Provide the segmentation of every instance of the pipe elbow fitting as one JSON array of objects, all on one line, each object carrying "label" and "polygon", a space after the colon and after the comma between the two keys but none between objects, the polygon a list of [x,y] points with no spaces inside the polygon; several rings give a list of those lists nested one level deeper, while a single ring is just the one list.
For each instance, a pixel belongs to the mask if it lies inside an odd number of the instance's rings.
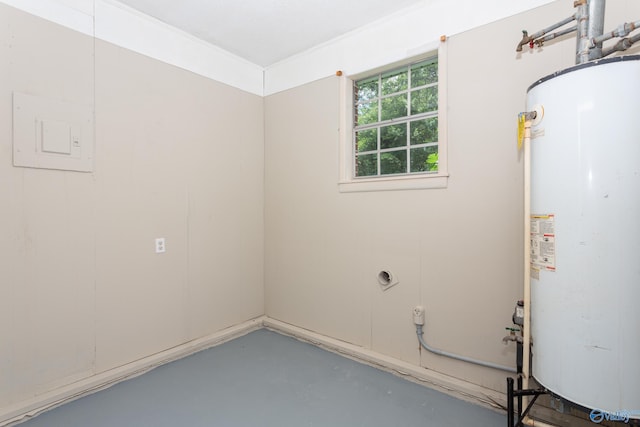
[{"label": "pipe elbow fitting", "polygon": [[527,31],[523,29],[522,34],[523,32],[523,37],[519,43],[518,44],[516,50],[517,52],[521,52],[523,50],[522,47],[532,41],[532,38],[529,36]]}]

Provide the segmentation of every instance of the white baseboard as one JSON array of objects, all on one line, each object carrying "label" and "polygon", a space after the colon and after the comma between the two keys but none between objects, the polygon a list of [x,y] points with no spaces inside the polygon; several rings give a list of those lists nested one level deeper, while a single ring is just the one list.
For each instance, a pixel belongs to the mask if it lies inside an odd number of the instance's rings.
[{"label": "white baseboard", "polygon": [[412,381],[441,391],[449,395],[493,409],[503,409],[506,405],[506,396],[502,393],[402,361],[379,353],[270,318],[262,316],[193,341],[175,347],[108,371],[92,376],[21,402],[0,410],[0,427],[5,427],[22,422],[41,413],[145,373],[157,367],[197,352],[223,343],[264,327],[302,340],[352,359],[395,374]]},{"label": "white baseboard", "polygon": [[326,336],[270,318],[264,317],[264,327],[288,335],[355,360],[392,373],[417,383],[424,385],[460,399],[471,402],[496,410],[503,411],[507,404],[506,394],[474,384],[428,369],[411,364],[392,357],[386,356],[371,350]]},{"label": "white baseboard", "polygon": [[133,362],[92,376],[73,383],[36,396],[31,399],[19,402],[8,407],[0,409],[0,427],[8,426],[22,422],[41,413],[85,396],[104,389],[123,381],[143,374],[162,365],[208,348],[213,347],[256,330],[263,328],[264,318],[259,317],[228,328],[199,339],[194,340]]}]

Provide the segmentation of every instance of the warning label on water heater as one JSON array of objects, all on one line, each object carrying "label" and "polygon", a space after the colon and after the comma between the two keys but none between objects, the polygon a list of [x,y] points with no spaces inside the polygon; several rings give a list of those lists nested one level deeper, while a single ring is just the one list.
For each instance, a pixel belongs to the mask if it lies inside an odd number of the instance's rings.
[{"label": "warning label on water heater", "polygon": [[534,215],[532,213],[530,221],[530,241],[531,265],[533,269],[552,271],[556,271],[555,258],[555,237],[554,214]]}]

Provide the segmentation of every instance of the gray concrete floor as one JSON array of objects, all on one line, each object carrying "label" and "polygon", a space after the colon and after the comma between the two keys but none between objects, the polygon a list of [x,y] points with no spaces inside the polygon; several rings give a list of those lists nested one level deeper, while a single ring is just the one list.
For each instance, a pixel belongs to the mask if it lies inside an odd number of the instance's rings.
[{"label": "gray concrete floor", "polygon": [[263,329],[218,346],[162,366],[146,374],[52,410],[24,423],[19,427],[209,427],[213,426],[236,427],[289,427],[317,426],[336,427],[393,427],[408,426],[447,427],[452,426],[497,427],[506,425],[506,415],[460,400],[286,336]]}]

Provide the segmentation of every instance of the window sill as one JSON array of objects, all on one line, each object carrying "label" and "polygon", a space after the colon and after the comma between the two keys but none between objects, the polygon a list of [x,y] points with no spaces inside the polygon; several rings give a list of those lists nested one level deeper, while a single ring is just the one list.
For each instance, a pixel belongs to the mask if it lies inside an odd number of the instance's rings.
[{"label": "window sill", "polygon": [[388,191],[405,190],[436,189],[447,188],[448,175],[429,175],[427,176],[413,176],[405,177],[383,178],[362,179],[338,182],[339,192],[343,193],[358,192]]}]

